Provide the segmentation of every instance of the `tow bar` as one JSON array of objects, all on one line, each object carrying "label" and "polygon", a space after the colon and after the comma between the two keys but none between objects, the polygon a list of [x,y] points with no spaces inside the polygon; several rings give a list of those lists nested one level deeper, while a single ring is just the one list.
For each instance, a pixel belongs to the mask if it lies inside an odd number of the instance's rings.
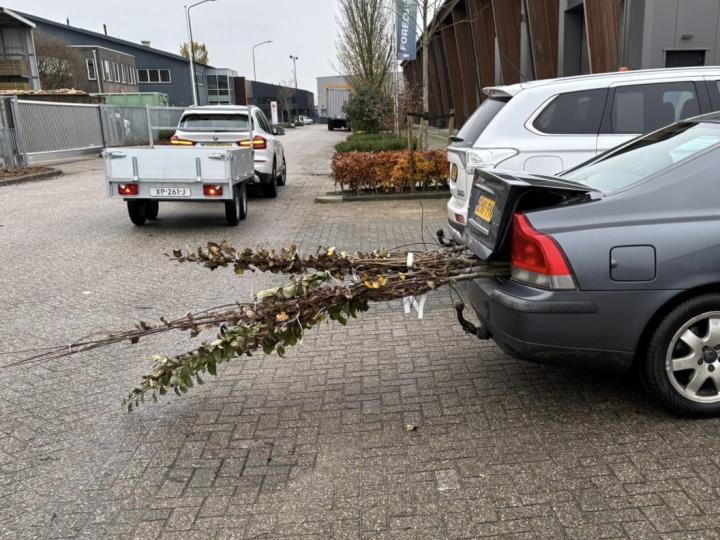
[{"label": "tow bar", "polygon": [[465,306],[464,302],[457,301],[454,305],[458,321],[460,325],[466,333],[473,335],[483,340],[487,340],[491,338],[491,335],[487,328],[481,326],[477,326],[464,318],[463,313]]}]

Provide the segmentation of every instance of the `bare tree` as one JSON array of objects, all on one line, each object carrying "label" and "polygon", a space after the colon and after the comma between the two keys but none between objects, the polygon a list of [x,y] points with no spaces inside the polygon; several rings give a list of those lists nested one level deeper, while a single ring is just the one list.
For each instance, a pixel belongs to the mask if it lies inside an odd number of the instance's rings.
[{"label": "bare tree", "polygon": [[[193,59],[194,62],[207,65],[209,62],[209,57],[207,48],[204,43],[193,40],[193,50],[194,54]],[[183,42],[180,48],[180,55],[189,60],[190,58],[189,46],[189,42]]]},{"label": "bare tree", "polygon": [[79,82],[86,80],[85,73],[85,57],[76,49],[71,47],[63,40],[38,32],[34,37],[38,68],[41,85],[43,89],[58,89],[77,88]]},{"label": "bare tree", "polygon": [[339,0],[339,14],[338,21],[340,29],[337,44],[338,58],[351,87],[368,86],[385,91],[389,85],[395,60],[392,56],[392,38],[390,30],[390,21],[385,0]]},{"label": "bare tree", "polygon": [[[291,113],[293,106],[295,98],[295,91],[290,82],[281,81],[279,84],[278,94],[278,98],[282,109],[287,112],[288,120],[292,119],[291,118]],[[284,120],[284,114],[283,117]]]}]

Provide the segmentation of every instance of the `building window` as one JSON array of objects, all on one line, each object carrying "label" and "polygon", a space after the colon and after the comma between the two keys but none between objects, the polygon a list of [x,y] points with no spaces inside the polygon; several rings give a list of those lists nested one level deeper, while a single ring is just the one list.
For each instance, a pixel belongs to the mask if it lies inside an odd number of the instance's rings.
[{"label": "building window", "polygon": [[90,80],[96,80],[97,78],[97,74],[96,69],[95,62],[93,58],[87,58],[86,61],[87,73],[89,81]]},{"label": "building window", "polygon": [[113,70],[113,79],[115,83],[119,83],[120,81],[120,71],[119,66],[117,62],[113,62],[112,64]]},{"label": "building window", "polygon": [[121,82],[122,84],[126,84],[127,80],[126,71],[126,67],[124,64],[120,64],[120,76]]},{"label": "building window", "polygon": [[134,85],[136,84],[135,77],[135,71],[132,66],[128,66],[128,73],[129,83],[130,85]]},{"label": "building window", "polygon": [[138,82],[143,83],[153,83],[166,84],[171,83],[170,69],[138,69]]},{"label": "building window", "polygon": [[104,60],[103,62],[104,80],[107,81],[112,81],[112,79],[111,64],[109,60]]}]

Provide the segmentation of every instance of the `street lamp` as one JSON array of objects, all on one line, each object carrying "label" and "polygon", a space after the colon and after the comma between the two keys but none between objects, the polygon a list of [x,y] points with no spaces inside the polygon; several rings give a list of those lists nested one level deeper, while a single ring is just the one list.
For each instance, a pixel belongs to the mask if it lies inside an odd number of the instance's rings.
[{"label": "street lamp", "polygon": [[257,81],[256,73],[255,54],[255,48],[265,44],[275,43],[274,42],[273,40],[268,40],[256,44],[252,46],[253,67],[254,81]]},{"label": "street lamp", "polygon": [[293,63],[294,83],[295,87],[294,104],[295,119],[297,122],[297,102],[298,98],[297,93],[298,88],[297,87],[297,70],[296,63],[299,57],[291,55],[289,56]]},{"label": "street lamp", "polygon": [[194,105],[198,105],[198,101],[196,81],[195,70],[195,56],[190,15],[190,9],[204,3],[217,1],[215,0],[201,0],[197,2],[185,7],[185,11],[187,28],[188,33],[190,54],[189,55],[190,70],[192,86],[193,101]]}]

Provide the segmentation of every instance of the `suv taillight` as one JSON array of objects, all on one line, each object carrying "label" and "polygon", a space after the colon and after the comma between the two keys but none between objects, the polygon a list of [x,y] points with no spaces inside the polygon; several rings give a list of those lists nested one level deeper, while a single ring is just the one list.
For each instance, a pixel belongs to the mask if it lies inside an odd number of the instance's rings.
[{"label": "suv taillight", "polygon": [[174,135],[172,135],[170,139],[170,143],[173,145],[194,146],[197,142],[179,138],[175,133]]},{"label": "suv taillight", "polygon": [[[267,149],[267,139],[258,135],[253,138],[253,148],[257,150],[262,150]],[[249,138],[244,140],[238,141],[238,145],[242,147],[246,148],[250,147],[250,142]]]},{"label": "suv taillight", "polygon": [[553,238],[534,229],[525,215],[518,213],[513,216],[511,243],[511,270],[513,279],[531,285],[551,289],[576,289],[572,271],[561,249]]}]

